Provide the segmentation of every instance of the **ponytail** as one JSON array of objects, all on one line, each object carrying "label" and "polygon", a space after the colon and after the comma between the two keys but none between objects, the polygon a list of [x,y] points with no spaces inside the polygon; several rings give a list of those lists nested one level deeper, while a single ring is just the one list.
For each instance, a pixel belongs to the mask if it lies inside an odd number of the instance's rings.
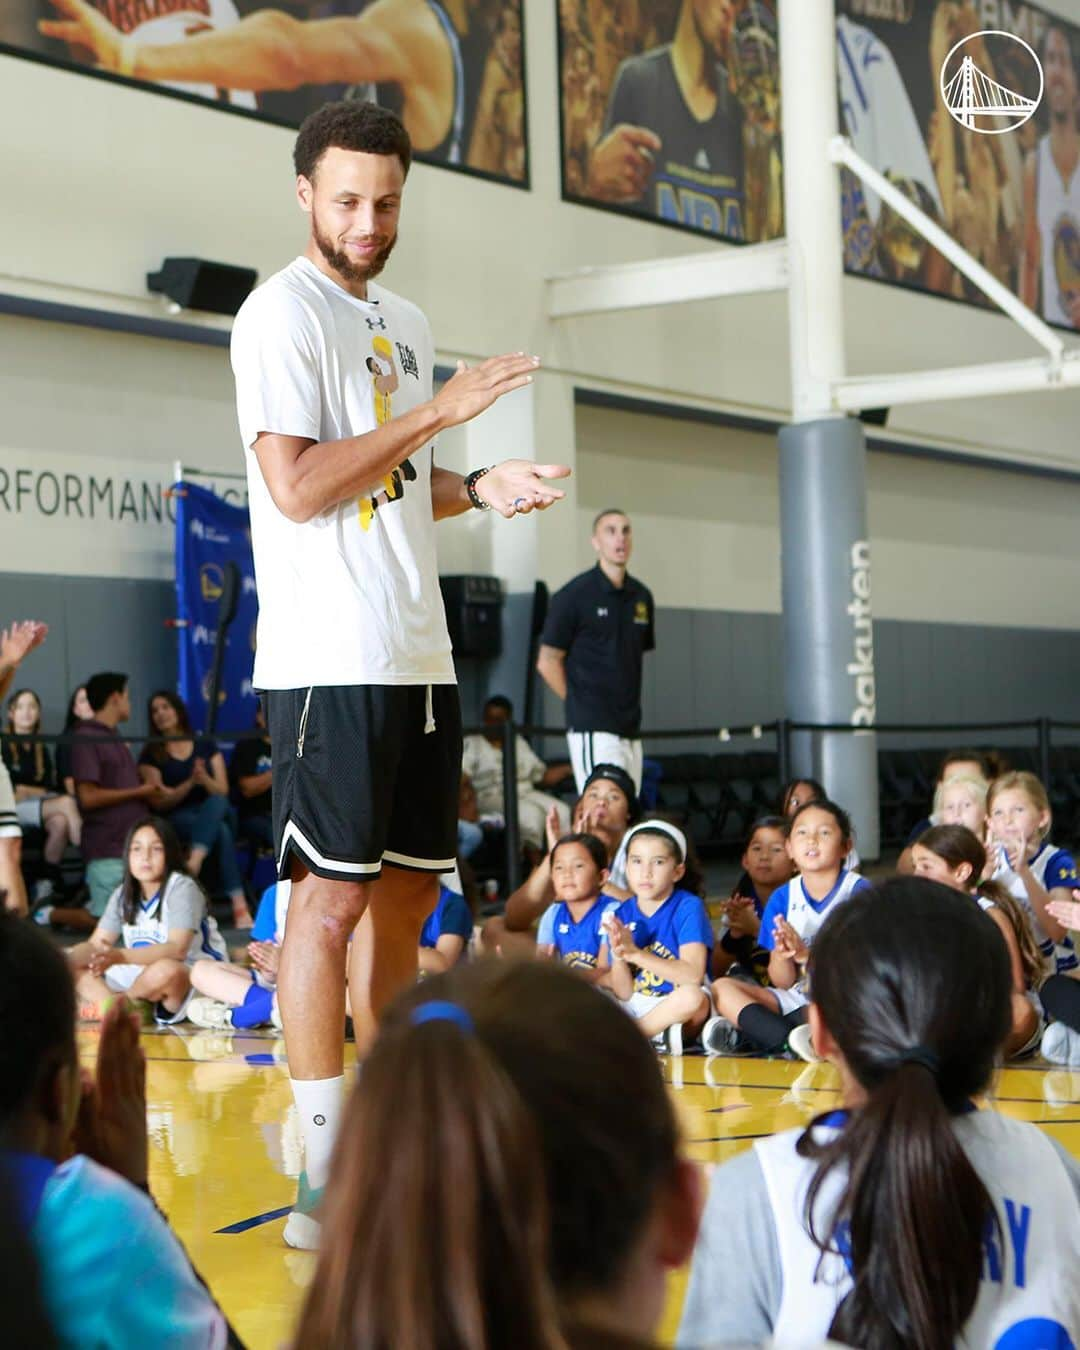
[{"label": "ponytail", "polygon": [[1008,889],[1001,883],[990,880],[978,883],[976,893],[1002,912],[1013,930],[1018,948],[1025,987],[1037,991],[1050,973],[1048,963],[1038,945],[1028,914]]},{"label": "ponytail", "polygon": [[356,1345],[381,1350],[407,1345],[412,1350],[493,1350],[511,1344],[524,1350],[563,1350],[547,1270],[547,1212],[545,1180],[536,1130],[519,1093],[480,1039],[449,1020],[432,1020],[418,1025],[408,1022],[383,1039],[363,1068],[363,1090],[352,1094],[342,1125],[323,1213],[323,1241],[318,1273],[305,1303],[294,1343],[296,1350]]},{"label": "ponytail", "polygon": [[[956,1137],[955,1116],[971,1108],[971,1098],[987,1088],[1011,1024],[1009,958],[996,926],[970,899],[939,883],[915,877],[894,879],[837,907],[818,934],[811,959],[814,1003],[867,1099],[838,1133],[822,1135],[819,1117],[798,1141],[798,1152],[818,1163],[808,1194],[804,1221],[822,1253],[843,1251],[854,1284],[837,1310],[828,1334],[845,1343],[881,1350],[951,1350],[973,1308],[979,1290],[986,1225],[998,1223],[990,1195]],[[841,1193],[834,1206],[824,1206],[826,1182],[834,1175]]]}]

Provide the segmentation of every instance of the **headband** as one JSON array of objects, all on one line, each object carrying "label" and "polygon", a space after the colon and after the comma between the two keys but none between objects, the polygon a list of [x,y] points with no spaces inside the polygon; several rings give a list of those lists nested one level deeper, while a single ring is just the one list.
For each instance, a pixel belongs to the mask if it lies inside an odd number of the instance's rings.
[{"label": "headband", "polygon": [[663,833],[673,840],[681,852],[681,861],[685,862],[688,855],[687,837],[679,828],[666,821],[658,819],[650,819],[636,825],[627,835],[627,848],[634,836],[643,831],[648,830]]}]

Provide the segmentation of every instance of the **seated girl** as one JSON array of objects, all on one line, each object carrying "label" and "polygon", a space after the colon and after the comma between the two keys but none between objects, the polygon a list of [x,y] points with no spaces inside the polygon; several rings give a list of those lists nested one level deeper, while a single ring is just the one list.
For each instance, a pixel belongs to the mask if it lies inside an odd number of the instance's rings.
[{"label": "seated girl", "polygon": [[608,874],[606,848],[597,837],[586,833],[572,833],[561,836],[551,851],[550,864],[555,903],[544,913],[538,932],[537,956],[558,960],[595,982],[605,977],[598,962],[606,937],[602,920],[606,914],[617,909],[620,902],[602,893]]},{"label": "seated girl", "polygon": [[786,844],[787,821],[784,817],[764,816],[753,823],[747,837],[741,861],[744,871],[725,906],[721,938],[712,951],[712,973],[717,976],[727,974],[736,965],[740,972],[763,983],[766,979],[769,953],[758,941],[764,907],[775,891],[792,877],[793,868]]},{"label": "seated girl", "polygon": [[[460,961],[473,934],[473,916],[463,895],[451,886],[441,884],[437,906],[425,921],[420,937],[418,959],[420,978],[447,971]],[[461,887],[460,879],[456,879],[456,886]]]},{"label": "seated girl", "polygon": [[[762,916],[760,942],[770,953],[768,969],[769,988],[724,977],[714,981],[712,992],[717,1015],[705,1026],[701,1041],[707,1053],[719,1054],[742,1050],[773,1053],[783,1052],[796,1028],[804,1024],[809,1000],[806,971],[811,943],[831,910],[870,884],[865,878],[843,867],[850,848],[851,825],[845,810],[826,800],[809,800],[790,818],[787,844],[789,856],[799,874],[773,892]],[[801,1038],[796,1038],[790,1048],[801,1054]]]},{"label": "seated girl", "polygon": [[275,1019],[275,1000],[280,951],[284,936],[292,882],[287,879],[270,885],[261,897],[251,940],[245,949],[250,965],[202,958],[191,967],[192,996],[185,1010],[186,1019],[202,1028],[246,1030],[265,1025]]},{"label": "seated girl", "polygon": [[123,992],[154,1004],[156,1020],[166,1023],[182,1020],[190,991],[190,967],[202,956],[225,962],[229,952],[213,918],[207,914],[206,896],[196,881],[185,873],[179,840],[167,822],[153,818],[132,828],[125,845],[125,869],[122,883],[112,895],[90,939],[69,949],[67,957],[76,975],[76,989],[81,1001],[80,1016],[88,1020],[99,1020],[110,995]]},{"label": "seated girl", "polygon": [[[20,1217],[37,1257],[44,1300],[59,1346],[120,1350],[158,1345],[183,1350],[214,1350],[240,1345],[148,1192],[148,1144],[145,1096],[145,1068],[136,1021],[121,997],[104,1020],[99,1041],[95,1082],[82,1081],[75,1032],[75,999],[70,972],[60,952],[46,936],[31,925],[0,915],[0,1166],[18,1197]],[[5,1328],[5,1343],[16,1345]]]},{"label": "seated girl", "polygon": [[1070,936],[1048,906],[1054,901],[1068,902],[1077,880],[1076,865],[1071,854],[1048,841],[1053,816],[1045,789],[1035,774],[1012,771],[994,780],[989,790],[987,803],[991,861],[995,864],[991,879],[1001,883],[1028,912],[1042,954],[1053,963],[1054,973],[1065,973],[1078,970],[1077,956]]},{"label": "seated girl", "polygon": [[[988,782],[980,776],[964,774],[948,777],[936,787],[931,821],[932,825],[964,826],[982,841],[986,835]],[[914,871],[914,856],[911,861]]]},{"label": "seated girl", "polygon": [[613,1002],[553,961],[481,961],[464,964],[413,987],[387,1009],[358,1086],[348,1101],[324,1203],[322,1248],[291,1345],[296,1350],[354,1346],[486,1346],[498,1350],[548,1350],[552,1347],[642,1348],[650,1344],[664,1307],[668,1274],[689,1257],[696,1231],[702,1180],[697,1165],[681,1157],[673,1107],[647,1044]]},{"label": "seated girl", "polygon": [[665,821],[653,819],[634,827],[627,840],[627,878],[633,895],[602,919],[610,943],[602,950],[600,968],[607,971],[606,982],[657,1048],[681,1056],[684,1030],[691,1037],[703,1026],[709,1011],[708,995],[703,990],[714,935],[700,891],[701,876],[687,874],[687,839],[681,830]]},{"label": "seated girl", "polygon": [[919,877],[891,880],[834,908],[814,943],[810,1024],[815,1046],[839,1071],[844,1105],[801,1127],[762,1140],[714,1171],[677,1339],[679,1346],[746,1344],[816,1345],[826,1337],[843,1345],[889,1347],[1071,1346],[1080,1323],[1080,1285],[1070,1273],[1080,1269],[1080,1168],[1063,1146],[1036,1126],[974,1106],[990,1088],[1012,1022],[1008,952],[993,921],[957,892]]},{"label": "seated girl", "polygon": [[[1043,1057],[1052,1063],[1080,1068],[1080,974],[1073,972],[1051,975],[1042,986],[1040,997],[1047,1016],[1053,1019],[1044,1034],[1041,1048]],[[1080,932],[1080,890],[1074,889],[1069,900],[1053,899],[1047,907],[1048,913],[1066,929]]]},{"label": "seated girl", "polygon": [[[800,809],[812,801],[829,801],[828,793],[819,781],[811,778],[796,778],[791,780],[782,788],[778,803],[779,815],[789,822]],[[849,849],[843,865],[847,871],[856,872],[862,864],[854,840],[854,830],[849,840]]]},{"label": "seated girl", "polygon": [[1012,1027],[1004,1046],[1005,1056],[1019,1056],[1034,1050],[1042,1036],[1045,1023],[1038,993],[1047,973],[1047,964],[1040,951],[1027,913],[1015,898],[998,883],[980,881],[986,866],[986,852],[981,842],[969,828],[961,825],[938,825],[930,828],[912,845],[915,874],[934,880],[974,897],[999,928],[1009,952],[1012,987]]}]

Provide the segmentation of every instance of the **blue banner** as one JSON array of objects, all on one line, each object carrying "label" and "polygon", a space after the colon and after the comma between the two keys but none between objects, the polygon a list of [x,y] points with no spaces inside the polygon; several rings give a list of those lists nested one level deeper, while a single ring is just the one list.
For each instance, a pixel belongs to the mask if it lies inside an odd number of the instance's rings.
[{"label": "blue banner", "polygon": [[187,482],[175,485],[177,505],[175,543],[179,649],[179,691],[186,704],[195,730],[207,729],[216,637],[230,564],[237,569],[236,609],[234,621],[228,626],[218,694],[217,733],[244,732],[253,726],[257,702],[252,685],[257,603],[248,509],[229,504],[206,489]]}]

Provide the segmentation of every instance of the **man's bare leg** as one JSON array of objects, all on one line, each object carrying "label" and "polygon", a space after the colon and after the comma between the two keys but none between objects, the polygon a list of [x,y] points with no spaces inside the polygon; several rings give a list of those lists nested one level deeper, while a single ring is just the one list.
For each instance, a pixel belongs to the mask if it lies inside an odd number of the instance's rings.
[{"label": "man's bare leg", "polygon": [[305,1168],[301,1176],[297,1204],[285,1227],[285,1239],[290,1245],[308,1248],[317,1247],[319,1228],[315,1213],[328,1176],[330,1159],[343,1108],[345,981],[350,939],[368,903],[370,884],[327,880],[307,871],[294,857],[292,865],[292,891],[278,977],[278,996],[293,1091],[305,1145]]},{"label": "man's bare leg", "polygon": [[369,903],[357,929],[349,960],[349,994],[358,1056],[363,1056],[374,1038],[377,1020],[382,1011],[400,991],[416,980],[417,975],[419,938],[424,922],[436,907],[439,891],[439,875],[386,866],[378,880],[370,885]]}]

